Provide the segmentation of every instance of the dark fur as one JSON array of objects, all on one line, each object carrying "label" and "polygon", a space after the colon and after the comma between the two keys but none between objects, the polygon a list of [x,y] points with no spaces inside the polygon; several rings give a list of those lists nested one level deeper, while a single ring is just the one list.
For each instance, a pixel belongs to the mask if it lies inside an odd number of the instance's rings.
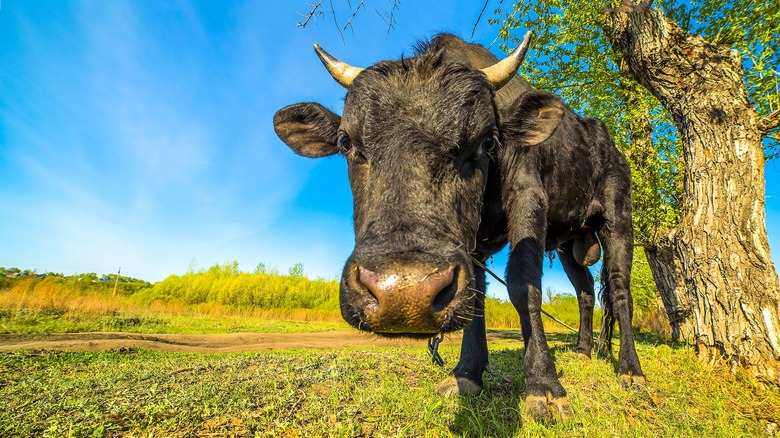
[{"label": "dark fur", "polygon": [[[557,250],[566,272],[575,287],[580,304],[581,320],[577,351],[590,356],[592,347],[593,279],[588,269],[572,258],[572,239],[586,232],[597,232],[604,250],[605,293],[622,330],[618,370],[621,375],[643,376],[633,344],[629,282],[633,240],[631,220],[630,177],[627,162],[614,146],[602,122],[579,118],[552,94],[535,91],[518,75],[496,93],[479,70],[498,60],[482,46],[469,44],[451,35],[441,35],[418,47],[415,58],[382,62],[366,69],[350,86],[340,124],[317,104],[299,104],[278,111],[274,121],[278,135],[297,152],[311,157],[337,153],[336,138],[348,135],[354,148],[346,151],[354,200],[356,247],[346,264],[342,281],[341,305],[344,318],[359,329],[373,330],[365,309],[377,306],[375,297],[361,288],[357,266],[377,271],[398,264],[439,268],[452,265],[465,280],[457,281],[443,305],[445,317],[436,327],[412,327],[408,332],[451,331],[466,326],[460,360],[452,373],[482,386],[482,375],[488,361],[483,312],[485,273],[469,261],[470,252],[483,261],[509,243],[512,247],[507,272],[510,299],[520,314],[526,349],[524,364],[527,396],[565,397],[543,331],[540,312],[542,264],[545,251]],[[496,134],[502,144],[490,153],[482,147],[484,138]],[[304,128],[306,120],[319,120],[309,129]]]}]

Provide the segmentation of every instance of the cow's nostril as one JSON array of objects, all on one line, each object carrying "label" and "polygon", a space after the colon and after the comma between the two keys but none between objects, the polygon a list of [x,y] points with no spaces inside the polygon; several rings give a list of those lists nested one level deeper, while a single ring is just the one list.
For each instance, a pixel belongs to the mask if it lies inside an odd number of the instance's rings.
[{"label": "cow's nostril", "polygon": [[458,288],[457,283],[458,276],[456,270],[451,281],[447,284],[442,284],[442,288],[435,296],[431,304],[432,309],[436,312],[439,312],[446,308],[454,299]]},{"label": "cow's nostril", "polygon": [[354,270],[350,273],[349,284],[353,291],[359,292],[364,304],[363,305],[368,307],[371,310],[377,310],[379,305],[379,298],[377,293],[375,293],[377,286],[376,278],[374,273],[360,266],[355,266]]},{"label": "cow's nostril", "polygon": [[396,304],[414,307],[416,312],[426,308],[433,307],[435,311],[439,311],[448,305],[453,300],[457,290],[457,281],[455,281],[454,269],[450,267],[444,270],[437,270],[424,274],[417,272],[413,269],[375,272],[361,266],[357,267],[357,280],[364,291],[380,303]]},{"label": "cow's nostril", "polygon": [[376,292],[381,292],[382,280],[381,276],[378,274],[361,266],[357,266],[357,278],[358,282],[362,287],[374,299],[378,301],[379,299]]}]

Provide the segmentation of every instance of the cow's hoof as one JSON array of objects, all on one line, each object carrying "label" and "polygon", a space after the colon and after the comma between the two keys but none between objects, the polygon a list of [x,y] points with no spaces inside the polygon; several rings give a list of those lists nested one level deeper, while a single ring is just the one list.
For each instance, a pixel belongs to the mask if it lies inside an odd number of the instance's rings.
[{"label": "cow's hoof", "polygon": [[640,375],[635,376],[628,374],[619,375],[619,379],[622,387],[626,388],[635,387],[641,387],[645,385],[645,377]]},{"label": "cow's hoof", "polygon": [[526,397],[525,402],[525,412],[530,415],[537,421],[546,423],[550,423],[566,421],[573,417],[573,412],[565,397],[554,398],[550,396],[541,396],[531,395]]},{"label": "cow's hoof", "polygon": [[453,397],[461,395],[477,395],[483,390],[482,386],[464,377],[457,377],[450,375],[439,384],[436,390],[437,393],[445,397]]}]

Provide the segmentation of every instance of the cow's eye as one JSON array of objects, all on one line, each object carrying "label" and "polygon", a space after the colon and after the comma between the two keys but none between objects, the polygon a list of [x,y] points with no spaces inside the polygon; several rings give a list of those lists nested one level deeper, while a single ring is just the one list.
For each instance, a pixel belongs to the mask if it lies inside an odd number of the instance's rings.
[{"label": "cow's eye", "polygon": [[349,153],[353,148],[352,142],[349,136],[345,135],[342,135],[338,140],[338,145],[342,153]]},{"label": "cow's eye", "polygon": [[498,141],[495,135],[490,135],[484,139],[481,145],[481,147],[485,152],[489,153],[493,151],[496,147],[498,145]]},{"label": "cow's eye", "polygon": [[360,163],[364,163],[367,161],[364,155],[356,148],[354,144],[348,135],[342,134],[337,141],[338,146],[342,154],[349,160],[353,162]]}]

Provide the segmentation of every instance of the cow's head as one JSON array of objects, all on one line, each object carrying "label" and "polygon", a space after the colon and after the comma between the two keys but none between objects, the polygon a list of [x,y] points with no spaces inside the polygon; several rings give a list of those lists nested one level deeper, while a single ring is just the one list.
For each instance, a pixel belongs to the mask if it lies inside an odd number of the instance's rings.
[{"label": "cow's head", "polygon": [[348,89],[342,118],[317,103],[301,103],[283,108],[274,117],[275,130],[279,137],[298,154],[310,157],[321,157],[339,153],[346,157],[354,204],[355,247],[343,270],[340,295],[342,315],[356,328],[384,334],[428,335],[462,328],[471,320],[476,293],[469,254],[475,247],[489,163],[500,138],[499,125],[494,93],[515,75],[528,47],[530,31],[519,47],[505,59],[485,69],[473,69],[462,63],[445,62],[441,53],[423,54],[416,58],[379,63],[364,69],[355,68],[337,60],[315,45],[315,50],[334,79]]}]

